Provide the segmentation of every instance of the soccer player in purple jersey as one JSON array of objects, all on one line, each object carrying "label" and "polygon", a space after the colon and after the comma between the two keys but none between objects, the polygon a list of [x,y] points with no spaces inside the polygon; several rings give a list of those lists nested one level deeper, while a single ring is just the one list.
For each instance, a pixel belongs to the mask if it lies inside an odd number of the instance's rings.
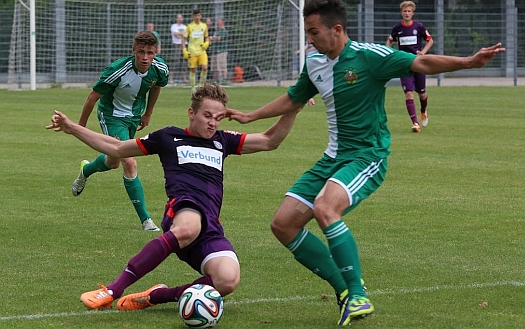
[{"label": "soccer player in purple jersey", "polygon": [[[143,309],[161,303],[176,302],[187,287],[198,283],[211,285],[224,296],[234,291],[240,280],[240,268],[237,256],[231,243],[225,236],[219,217],[223,196],[223,162],[229,154],[245,154],[276,149],[288,134],[294,123],[297,111],[282,116],[274,125],[264,132],[248,134],[218,130],[228,99],[226,92],[217,84],[205,84],[193,93],[191,106],[188,110],[189,125],[184,129],[171,126],[154,132],[142,138],[122,141],[94,132],[71,121],[63,113],[56,111],[52,118],[52,124],[45,127],[71,134],[94,149],[119,158],[154,154],[158,154],[164,170],[166,192],[168,197],[162,224],[163,234],[147,243],[139,253],[128,261],[127,266],[112,283],[99,289],[82,294],[80,299],[88,309],[101,309],[111,307],[114,300],[120,298],[117,304],[118,310],[134,310]],[[125,289],[154,269],[173,253],[202,275],[193,282],[172,288],[158,284],[143,292],[128,295],[121,298]]]},{"label": "soccer player in purple jersey", "polygon": [[[387,40],[386,45],[391,47],[394,42],[398,42],[398,49],[407,52],[419,55],[424,55],[429,51],[433,44],[433,39],[422,23],[412,20],[416,7],[415,3],[411,1],[405,1],[400,4],[401,14],[404,20],[394,25],[391,34]],[[401,77],[400,79],[405,95],[406,107],[409,115],[412,121],[412,132],[420,133],[420,127],[417,116],[414,101],[414,91],[418,92],[421,108],[421,126],[427,126],[428,122],[427,102],[428,98],[426,91],[426,74],[417,72],[411,72],[411,75],[407,77]],[[423,39],[426,43],[422,49]]]}]

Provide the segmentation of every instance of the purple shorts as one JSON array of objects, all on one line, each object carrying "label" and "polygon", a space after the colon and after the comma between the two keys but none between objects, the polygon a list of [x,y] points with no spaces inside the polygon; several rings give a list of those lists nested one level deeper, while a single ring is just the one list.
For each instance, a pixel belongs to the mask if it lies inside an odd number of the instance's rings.
[{"label": "purple shorts", "polygon": [[418,93],[419,94],[425,93],[426,91],[426,75],[422,73],[416,72],[412,72],[410,76],[408,77],[401,77],[400,79],[404,92],[414,91]]},{"label": "purple shorts", "polygon": [[165,209],[164,218],[161,225],[164,232],[169,231],[174,217],[178,210],[184,208],[191,208],[201,213],[202,217],[202,227],[201,232],[197,238],[189,245],[176,252],[179,259],[185,262],[198,272],[202,274],[202,270],[203,262],[207,256],[213,253],[224,251],[230,251],[236,253],[230,241],[224,235],[223,229],[218,219],[211,214],[206,212],[205,207],[201,206],[199,202],[189,197],[180,197],[182,198],[172,199],[166,204]]}]

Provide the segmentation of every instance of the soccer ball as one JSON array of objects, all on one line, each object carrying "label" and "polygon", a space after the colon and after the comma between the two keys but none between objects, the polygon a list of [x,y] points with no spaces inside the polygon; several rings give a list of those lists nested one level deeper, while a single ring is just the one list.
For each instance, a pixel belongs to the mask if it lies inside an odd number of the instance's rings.
[{"label": "soccer ball", "polygon": [[178,302],[178,312],[183,321],[187,326],[197,328],[209,328],[215,326],[221,318],[223,313],[223,298],[217,290],[211,286],[203,284],[195,284],[184,291]]}]

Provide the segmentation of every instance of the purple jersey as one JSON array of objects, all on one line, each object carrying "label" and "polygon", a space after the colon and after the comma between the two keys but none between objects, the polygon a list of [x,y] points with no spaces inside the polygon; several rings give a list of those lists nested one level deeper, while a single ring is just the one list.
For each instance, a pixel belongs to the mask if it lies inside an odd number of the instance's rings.
[{"label": "purple jersey", "polygon": [[398,42],[399,46],[398,49],[407,52],[415,54],[422,49],[422,40],[429,41],[432,37],[421,22],[413,21],[411,25],[406,25],[402,22],[396,24],[393,28],[389,39],[394,42]]},{"label": "purple jersey", "polygon": [[223,198],[223,161],[229,154],[240,154],[246,135],[241,133],[219,130],[209,139],[202,138],[191,135],[188,130],[175,127],[167,127],[135,140],[145,155],[158,154],[163,167],[165,180],[165,188],[169,200],[185,198],[195,200],[196,204],[213,217],[209,221],[218,220]]}]

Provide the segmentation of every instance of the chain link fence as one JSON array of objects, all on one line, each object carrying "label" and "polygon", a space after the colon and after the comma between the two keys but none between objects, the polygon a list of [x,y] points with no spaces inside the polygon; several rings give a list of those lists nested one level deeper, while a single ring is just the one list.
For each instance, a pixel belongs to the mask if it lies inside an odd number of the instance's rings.
[{"label": "chain link fence", "polygon": [[[104,66],[116,58],[129,54],[133,35],[137,30],[136,13],[139,9],[146,12],[155,10],[159,5],[168,6],[165,2],[141,0],[143,7],[139,8],[131,1],[101,2],[97,0],[78,2],[87,7],[78,9],[76,13],[83,13],[87,16],[78,15],[78,21],[62,25],[57,25],[56,17],[72,18],[69,12],[57,12],[56,0],[36,0],[36,75],[37,83],[55,84],[72,83],[92,84]],[[490,8],[472,10],[465,8],[452,10],[448,7],[437,8],[433,0],[419,4],[413,20],[422,21],[434,39],[434,45],[429,53],[462,56],[472,55],[479,48],[501,42],[507,48],[507,52],[495,58],[485,68],[448,73],[442,77],[493,77],[516,78],[525,76],[525,3],[517,2],[515,8],[507,8],[502,3]],[[4,5],[0,7],[0,47],[5,50],[0,53],[0,85],[22,86],[29,83],[29,11],[26,4],[27,0],[17,0],[14,5]],[[274,45],[270,52],[258,51],[253,54],[261,57],[273,66],[264,73],[265,79],[278,80],[291,80],[297,71],[297,62],[295,53],[300,45],[298,27],[299,14],[291,5],[294,1],[279,1],[275,4],[283,4],[284,8],[266,15],[252,15],[248,17],[253,26],[268,26],[269,16],[282,14],[278,21],[283,32],[275,33],[274,38],[268,36],[267,42]],[[398,7],[380,5],[372,6],[359,5],[349,7],[348,33],[351,39],[368,42],[385,43],[394,24],[402,20]],[[113,12],[120,7],[124,9],[119,18],[124,22],[126,13],[134,23],[120,30],[125,39],[114,40],[110,45],[97,43],[93,38],[92,31],[86,30],[88,20],[94,19],[102,25],[116,17],[106,17],[104,13],[109,6]],[[167,16],[157,16],[170,25],[174,11],[161,9]],[[102,12],[92,15],[90,3],[102,8]],[[239,56],[239,60],[249,58],[254,63],[261,62],[262,58],[255,57]],[[65,56],[62,62],[68,65],[57,65],[57,57]],[[59,39],[72,41],[65,44],[58,44]],[[229,13],[234,21],[237,13]],[[216,2],[208,0],[210,7]],[[91,56],[87,50],[95,50]],[[264,0],[271,4],[273,0]],[[107,36],[116,37],[116,33]],[[69,0],[59,0],[63,3]]]}]

